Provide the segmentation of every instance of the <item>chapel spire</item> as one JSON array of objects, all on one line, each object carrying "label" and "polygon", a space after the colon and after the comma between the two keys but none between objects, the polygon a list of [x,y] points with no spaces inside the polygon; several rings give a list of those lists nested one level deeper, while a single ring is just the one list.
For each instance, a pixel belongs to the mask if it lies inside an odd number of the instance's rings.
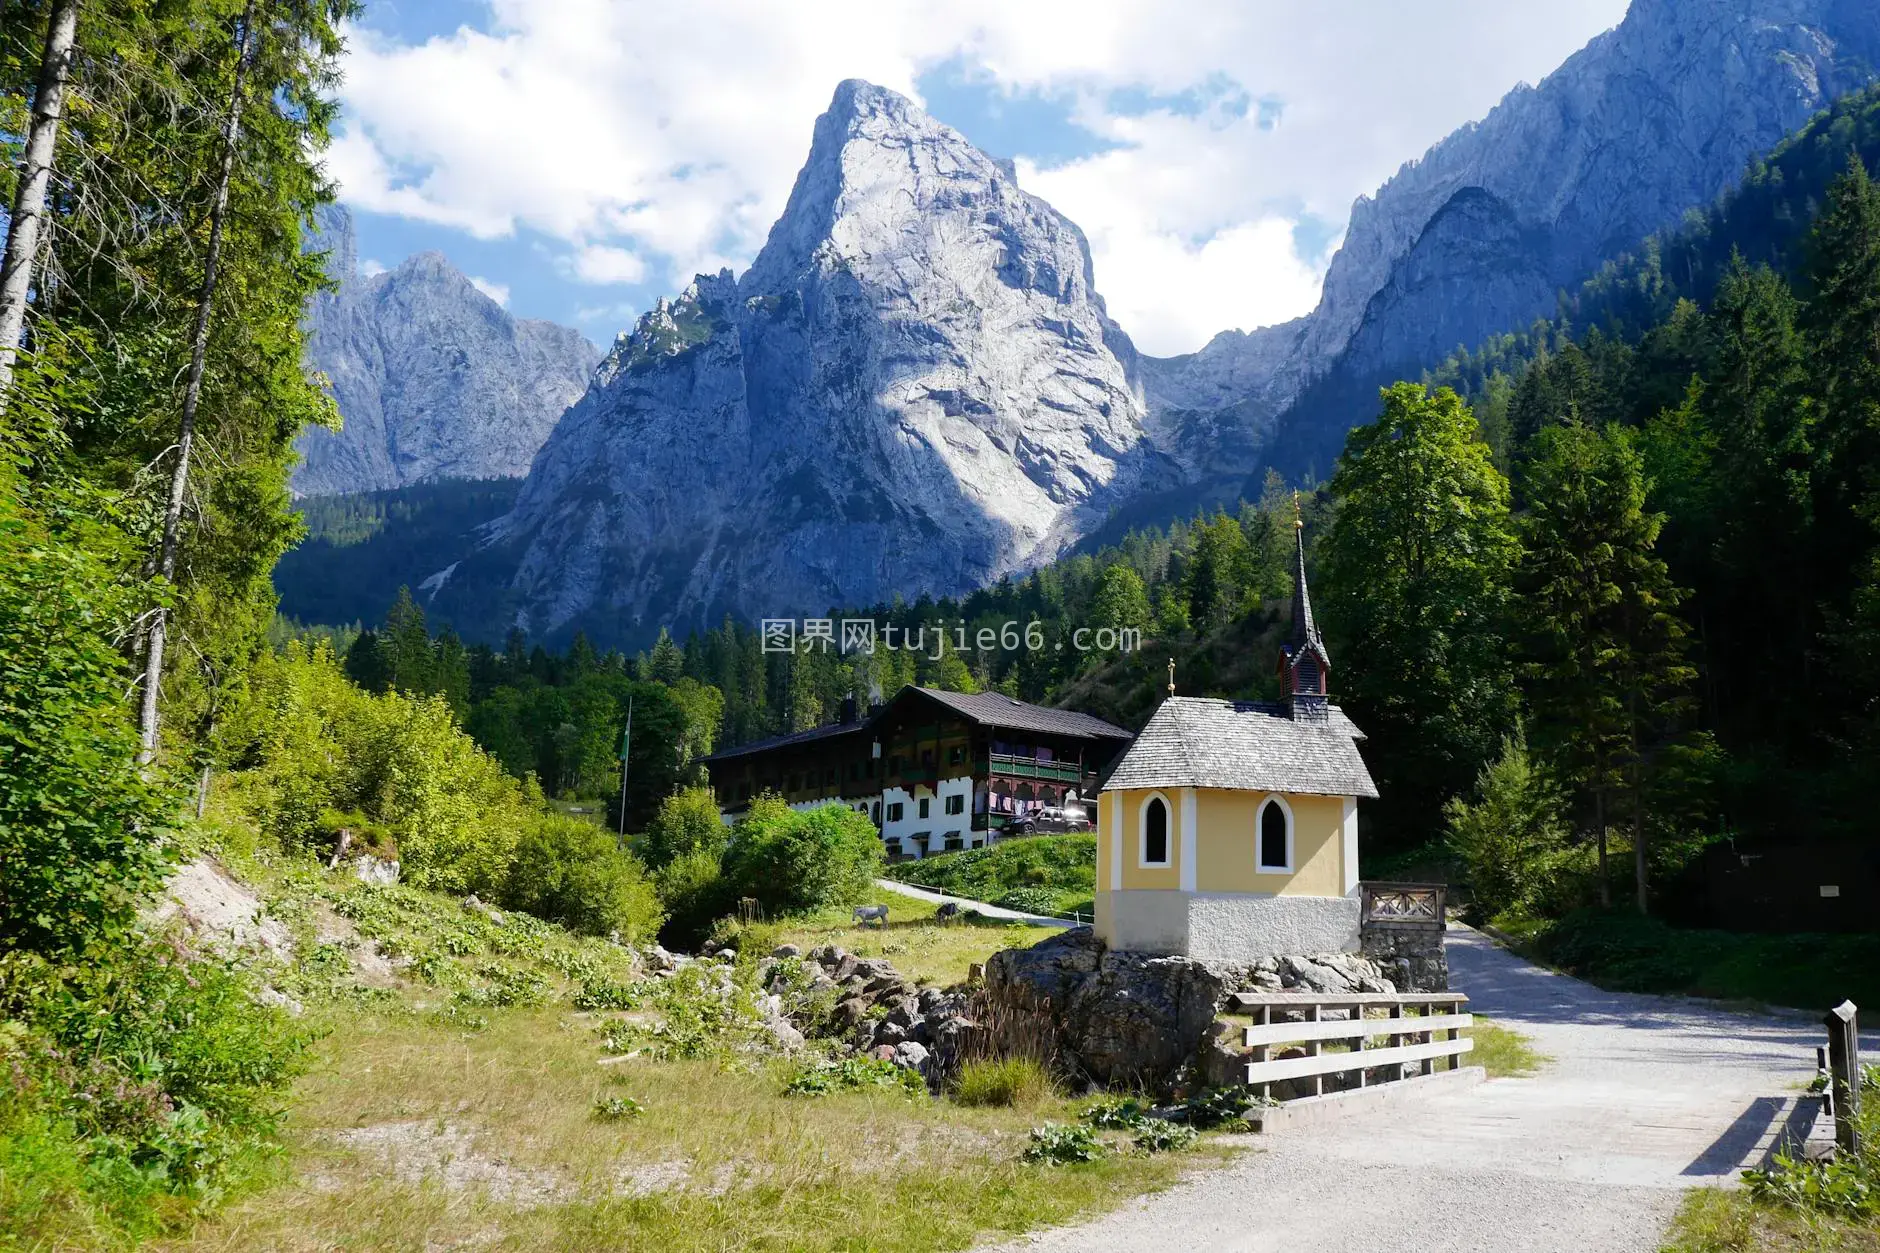
[{"label": "chapel spire", "polygon": [[1329,657],[1313,616],[1307,582],[1303,532],[1304,525],[1298,497],[1295,491],[1295,564],[1291,632],[1281,663],[1282,677],[1286,684],[1286,706],[1294,720],[1321,720],[1327,717],[1327,678],[1330,667]]}]

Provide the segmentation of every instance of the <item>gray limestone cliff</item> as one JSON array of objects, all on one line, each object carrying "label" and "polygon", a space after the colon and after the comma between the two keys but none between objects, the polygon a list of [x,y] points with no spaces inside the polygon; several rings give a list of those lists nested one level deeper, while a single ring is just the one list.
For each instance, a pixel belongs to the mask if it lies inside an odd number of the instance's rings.
[{"label": "gray limestone cliff", "polygon": [[482,559],[466,563],[440,593],[440,605],[485,596],[478,580],[501,580],[513,619],[539,635],[584,629],[597,640],[643,634],[648,624],[796,614],[905,596],[962,592],[1051,558],[1101,520],[1112,503],[1175,479],[1174,466],[1150,447],[1123,357],[1134,357],[1093,288],[1089,250],[1079,229],[1015,183],[1012,172],[893,92],[850,80],[816,124],[809,157],[764,248],[744,276],[703,276],[674,302],[663,302],[613,345],[587,394],[569,410],[540,453],[513,512],[492,526]]},{"label": "gray limestone cliff", "polygon": [[[1349,426],[1373,416],[1376,385],[1438,363],[1453,350],[1556,313],[1558,294],[1588,278],[1599,265],[1727,191],[1748,164],[1838,96],[1867,84],[1880,60],[1880,5],[1868,0],[1635,0],[1623,23],[1590,43],[1536,87],[1519,86],[1482,120],[1459,129],[1357,204],[1314,313],[1287,326],[1222,334],[1194,355],[1141,364],[1155,423],[1177,431],[1176,443],[1215,449],[1235,471],[1255,471],[1272,460],[1297,473],[1308,451],[1323,474]],[[1275,428],[1288,426],[1284,449],[1270,447]],[[1315,379],[1337,384],[1301,400]]]},{"label": "gray limestone cliff", "polygon": [[295,492],[306,495],[386,489],[437,478],[521,477],[565,408],[582,395],[600,351],[576,331],[545,321],[514,318],[436,252],[414,255],[392,270],[370,276],[359,274],[351,218],[342,208],[323,209],[313,246],[328,251],[327,267],[339,290],[316,296],[308,309],[309,367],[326,375],[344,423],[340,432],[308,429],[297,442],[303,460],[291,479]]}]

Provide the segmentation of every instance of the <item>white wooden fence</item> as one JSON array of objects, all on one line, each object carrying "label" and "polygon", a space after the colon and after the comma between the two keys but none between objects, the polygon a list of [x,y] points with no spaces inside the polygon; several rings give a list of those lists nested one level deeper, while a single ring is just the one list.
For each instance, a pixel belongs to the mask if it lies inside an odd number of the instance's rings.
[{"label": "white wooden fence", "polygon": [[[1324,1094],[1328,1076],[1356,1074],[1355,1081],[1333,1082],[1338,1088],[1363,1087],[1380,1079],[1388,1081],[1435,1073],[1437,1061],[1447,1058],[1452,1070],[1473,1047],[1473,1040],[1459,1034],[1473,1025],[1473,1016],[1462,1008],[1469,998],[1457,992],[1335,995],[1248,992],[1234,998],[1256,1021],[1245,1028],[1245,1044],[1252,1050],[1245,1081],[1271,1099],[1273,1084],[1291,1081],[1292,1097]],[[1297,1046],[1302,1055],[1273,1058],[1272,1051]]]}]

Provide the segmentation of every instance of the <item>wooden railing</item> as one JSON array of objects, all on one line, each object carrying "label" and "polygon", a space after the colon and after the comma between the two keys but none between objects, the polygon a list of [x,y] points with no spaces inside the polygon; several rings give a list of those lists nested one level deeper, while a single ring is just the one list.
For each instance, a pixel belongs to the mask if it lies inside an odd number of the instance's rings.
[{"label": "wooden railing", "polygon": [[1011,777],[1040,779],[1081,784],[1086,777],[1076,761],[1045,760],[1021,755],[992,753],[981,759],[989,773]]},{"label": "wooden railing", "polygon": [[[1262,1097],[1274,1098],[1274,1084],[1290,1084],[1282,1099],[1325,1094],[1329,1077],[1334,1091],[1435,1073],[1438,1060],[1454,1070],[1474,1043],[1459,1033],[1472,1026],[1472,1015],[1463,1009],[1469,999],[1461,993],[1321,994],[1246,992],[1232,998],[1256,1020],[1245,1028],[1245,1044],[1252,1052],[1245,1079]],[[1295,1045],[1301,1055],[1274,1059],[1271,1053]]]},{"label": "wooden railing", "polygon": [[1445,904],[1446,886],[1442,884],[1367,882],[1361,884],[1363,896],[1363,920],[1367,923],[1435,923],[1440,929],[1445,923]]}]

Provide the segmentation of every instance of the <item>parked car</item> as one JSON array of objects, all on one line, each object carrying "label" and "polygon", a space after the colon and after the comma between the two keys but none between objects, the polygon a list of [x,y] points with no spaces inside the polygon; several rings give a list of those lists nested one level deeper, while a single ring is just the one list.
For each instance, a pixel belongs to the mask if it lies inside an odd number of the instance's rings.
[{"label": "parked car", "polygon": [[1046,807],[1036,810],[1015,820],[1007,829],[1010,834],[1027,835],[1089,832],[1095,828],[1084,806],[1065,807]]}]

